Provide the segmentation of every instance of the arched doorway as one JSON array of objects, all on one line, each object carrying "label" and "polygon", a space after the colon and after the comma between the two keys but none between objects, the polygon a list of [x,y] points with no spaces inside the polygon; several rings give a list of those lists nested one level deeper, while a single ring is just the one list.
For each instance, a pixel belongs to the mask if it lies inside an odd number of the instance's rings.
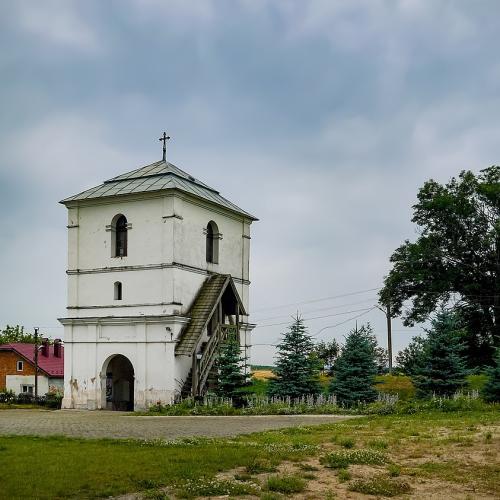
[{"label": "arched doorway", "polygon": [[134,370],[132,364],[128,358],[120,354],[117,354],[108,359],[104,364],[103,369],[104,378],[103,396],[103,408],[111,410],[124,411],[134,411]]}]

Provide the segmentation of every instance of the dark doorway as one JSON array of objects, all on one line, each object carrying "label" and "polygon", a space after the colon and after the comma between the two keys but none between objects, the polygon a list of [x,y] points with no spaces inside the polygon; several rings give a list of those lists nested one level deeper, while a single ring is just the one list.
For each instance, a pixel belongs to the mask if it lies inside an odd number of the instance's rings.
[{"label": "dark doorway", "polygon": [[134,370],[132,364],[129,359],[124,356],[119,354],[112,357],[108,363],[106,370],[106,382],[105,386],[106,398],[106,408],[111,410],[124,411],[134,411]]}]

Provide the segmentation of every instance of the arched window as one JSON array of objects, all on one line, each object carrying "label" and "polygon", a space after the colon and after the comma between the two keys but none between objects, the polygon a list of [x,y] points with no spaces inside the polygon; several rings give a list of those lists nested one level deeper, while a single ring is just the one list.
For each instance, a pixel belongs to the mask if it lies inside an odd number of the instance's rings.
[{"label": "arched window", "polygon": [[120,215],[115,223],[115,257],[122,257],[127,256],[127,220],[124,215]]},{"label": "arched window", "polygon": [[114,283],[114,300],[122,300],[122,283],[117,281],[117,282]]},{"label": "arched window", "polygon": [[207,224],[206,233],[206,261],[209,263],[218,263],[219,259],[219,240],[220,236],[219,233],[218,228],[215,222],[211,221]]}]

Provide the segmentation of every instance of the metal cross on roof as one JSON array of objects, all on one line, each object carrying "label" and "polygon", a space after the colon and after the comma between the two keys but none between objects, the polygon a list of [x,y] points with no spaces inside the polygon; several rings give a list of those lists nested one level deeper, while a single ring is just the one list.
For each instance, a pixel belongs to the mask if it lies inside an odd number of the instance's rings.
[{"label": "metal cross on roof", "polygon": [[163,136],[159,138],[160,139],[158,140],[163,142],[163,161],[166,161],[166,141],[170,139],[170,136],[167,136],[166,132],[163,132]]}]

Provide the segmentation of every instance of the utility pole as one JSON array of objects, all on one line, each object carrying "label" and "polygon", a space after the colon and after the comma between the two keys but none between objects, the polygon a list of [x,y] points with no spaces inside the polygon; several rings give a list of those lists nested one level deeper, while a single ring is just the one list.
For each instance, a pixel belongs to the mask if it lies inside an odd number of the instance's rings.
[{"label": "utility pole", "polygon": [[35,328],[34,331],[35,331],[34,335],[35,341],[34,360],[35,368],[35,382],[34,386],[35,396],[35,403],[38,397],[38,342],[39,328]]},{"label": "utility pole", "polygon": [[391,312],[390,305],[387,305],[386,317],[387,323],[388,346],[388,356],[389,370],[389,374],[392,374],[392,329]]},{"label": "utility pole", "polygon": [[386,315],[387,329],[387,340],[388,360],[388,364],[389,374],[392,374],[392,332],[391,309],[389,303],[385,310],[377,305],[375,306]]}]

